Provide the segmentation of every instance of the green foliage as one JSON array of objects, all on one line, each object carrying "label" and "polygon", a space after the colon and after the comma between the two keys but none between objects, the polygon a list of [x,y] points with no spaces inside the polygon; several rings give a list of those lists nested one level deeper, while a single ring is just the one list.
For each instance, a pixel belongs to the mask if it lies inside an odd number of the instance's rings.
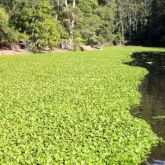
[{"label": "green foliage", "polygon": [[99,16],[92,14],[89,15],[89,16],[85,18],[81,24],[78,26],[80,27],[78,27],[83,39],[84,39],[84,40],[86,44],[97,45],[98,41],[97,31],[101,25],[101,20]]},{"label": "green foliage", "polygon": [[7,26],[8,26],[8,22],[9,18],[8,15],[3,7],[0,7],[0,27],[1,29]]},{"label": "green foliage", "polygon": [[14,42],[23,41],[23,36],[25,39],[25,35],[18,33],[19,32],[15,30],[9,26],[9,17],[5,9],[4,8],[0,6],[0,45],[2,44],[4,46],[10,44]]},{"label": "green foliage", "polygon": [[78,164],[98,164],[102,165],[107,164],[122,164],[135,165],[139,164],[145,160],[151,149],[159,140],[146,122],[141,119],[134,118],[130,113],[129,110],[139,104],[140,100],[140,96],[138,89],[140,82],[148,72],[141,68],[131,67],[123,64],[123,62],[131,60],[130,55],[133,51],[156,50],[152,49],[133,47],[134,48],[115,48],[111,47],[102,51],[90,52],[77,52],[42,55],[31,55],[19,57],[0,57],[0,120],[0,164],[65,164],[69,165]]},{"label": "green foliage", "polygon": [[44,21],[40,22],[34,24],[33,29],[33,35],[31,36],[33,41],[32,43],[34,43],[37,48],[43,48],[47,47],[52,48],[56,46],[58,42],[59,38],[59,34],[57,26],[57,24],[56,24],[54,19],[52,18],[47,19],[49,18],[45,19]]},{"label": "green foliage", "polygon": [[97,0],[80,0],[80,2],[78,4],[78,8],[80,8],[80,9],[85,15],[93,12],[93,8],[94,9],[98,7],[98,3]]},{"label": "green foliage", "polygon": [[60,41],[59,42],[61,46],[66,45],[68,41],[69,35],[69,34],[65,28],[64,29],[64,25],[63,27],[59,22],[58,26],[60,37]]},{"label": "green foliage", "polygon": [[29,35],[29,39],[32,45],[35,45],[36,48],[44,48],[48,47],[51,48],[56,46],[58,42],[59,38],[59,34],[58,27],[56,21],[51,15],[51,7],[47,0],[42,0],[38,1],[30,0],[28,1],[20,1],[17,5],[17,6],[13,12],[11,21],[14,26],[21,32],[23,32]]},{"label": "green foliage", "polygon": [[100,45],[111,44],[114,42],[114,35],[115,37],[114,30],[114,21],[115,17],[114,13],[115,7],[114,3],[111,3],[111,6],[102,6],[97,8],[94,13],[98,15],[101,19],[101,24],[99,28],[97,30],[98,35],[97,33],[98,37],[99,35],[98,43],[100,43]]},{"label": "green foliage", "polygon": [[164,5],[164,0],[92,0],[23,0],[0,0],[0,4],[4,6],[7,12],[4,16],[5,11],[1,11],[1,20],[3,16],[2,26],[8,20],[10,29],[5,27],[5,34],[2,35],[2,29],[1,32],[1,43],[6,40],[4,36],[10,36],[8,40],[9,44],[12,40],[13,42],[12,35],[18,32],[12,32],[13,26],[16,31],[18,31],[29,36],[26,42],[38,49],[47,48],[51,48],[60,45],[72,50],[84,41],[85,44],[106,45],[112,44],[119,45],[130,44],[139,45],[144,45],[146,44],[151,45],[164,46],[164,40],[165,32],[164,27],[165,11],[163,7]]}]

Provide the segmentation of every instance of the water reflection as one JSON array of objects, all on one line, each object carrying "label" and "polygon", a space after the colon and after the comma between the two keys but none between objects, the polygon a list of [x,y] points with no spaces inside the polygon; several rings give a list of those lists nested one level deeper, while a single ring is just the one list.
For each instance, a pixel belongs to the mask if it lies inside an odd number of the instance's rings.
[{"label": "water reflection", "polygon": [[[144,119],[151,125],[153,130],[158,136],[163,138],[164,140],[165,138],[165,73],[158,74],[153,74],[151,73],[146,77],[141,86],[140,90],[142,94],[141,106],[139,116],[140,117]],[[151,156],[149,161],[152,162],[155,160],[155,165],[157,164],[160,165],[165,165],[165,144],[163,144],[160,146],[152,152]],[[164,160],[164,162],[162,161],[157,161],[160,160]]]},{"label": "water reflection", "polygon": [[[140,91],[142,95],[142,98],[140,107],[133,111],[134,115],[144,119],[150,124],[153,130],[158,136],[163,138],[165,141],[165,53],[151,52],[143,52],[141,53],[136,53],[132,55],[134,61],[131,62],[130,65],[139,66],[147,68],[149,71],[149,73],[141,84]],[[165,144],[162,144],[162,145],[158,147],[152,152],[148,161],[146,164],[149,165],[165,165]]]}]

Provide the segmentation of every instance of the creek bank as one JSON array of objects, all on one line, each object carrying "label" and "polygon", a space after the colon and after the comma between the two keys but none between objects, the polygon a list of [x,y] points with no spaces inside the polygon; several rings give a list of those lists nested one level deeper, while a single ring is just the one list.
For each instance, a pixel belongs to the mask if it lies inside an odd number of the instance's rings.
[{"label": "creek bank", "polygon": [[[142,95],[141,101],[141,105],[137,108],[132,111],[133,115],[141,118],[151,125],[152,129],[158,136],[163,138],[165,141],[165,52],[140,52],[132,54],[133,61],[129,64],[133,66],[138,66],[146,68],[149,72],[149,73],[145,78],[142,83],[139,89]],[[148,160],[147,165],[156,165],[160,164],[164,165],[165,163],[165,143],[160,145],[157,148],[153,149],[153,150]]]}]

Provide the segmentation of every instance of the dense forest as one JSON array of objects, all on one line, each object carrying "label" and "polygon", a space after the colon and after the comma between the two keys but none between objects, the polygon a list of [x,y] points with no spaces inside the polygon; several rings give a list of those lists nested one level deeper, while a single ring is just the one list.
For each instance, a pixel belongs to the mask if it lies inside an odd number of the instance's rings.
[{"label": "dense forest", "polygon": [[9,47],[13,44],[18,44],[31,49],[41,49],[59,47],[65,49],[77,49],[81,44],[92,45],[135,45],[161,46],[165,46],[165,4],[165,0],[0,0],[0,47],[8,46]]}]

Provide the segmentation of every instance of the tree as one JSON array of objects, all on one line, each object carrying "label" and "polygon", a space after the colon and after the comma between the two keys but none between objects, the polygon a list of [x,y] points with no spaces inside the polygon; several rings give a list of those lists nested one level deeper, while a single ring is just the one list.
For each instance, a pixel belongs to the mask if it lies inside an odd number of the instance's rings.
[{"label": "tree", "polygon": [[101,21],[101,24],[97,32],[98,37],[99,41],[99,44],[102,45],[111,44],[113,43],[115,38],[114,29],[115,13],[116,5],[115,0],[110,0],[112,1],[108,1],[108,3],[103,2],[106,4],[104,6],[100,6],[93,12],[96,14],[100,17]]},{"label": "tree", "polygon": [[23,39],[23,35],[22,35],[15,30],[9,26],[9,16],[4,8],[0,6],[0,46],[11,46],[12,43],[20,41]]},{"label": "tree", "polygon": [[[112,44],[119,45],[123,44],[144,45],[157,45],[164,46],[165,37],[164,26],[165,12],[163,7],[165,4],[164,0],[36,0],[0,0],[0,4],[6,9],[8,17],[8,24],[7,26],[18,31],[22,34],[26,33],[29,37],[27,42],[33,47],[41,48],[45,48],[47,47],[52,48],[57,45],[61,46],[61,47],[73,50],[78,45],[82,43],[94,45],[105,45]],[[5,30],[9,30],[9,28],[5,28]],[[2,35],[2,29],[1,31],[1,37]]]},{"label": "tree", "polygon": [[46,0],[34,1],[36,0],[29,0],[23,1],[25,0],[19,0],[13,7],[10,21],[13,26],[17,29],[18,29],[20,33],[26,33],[29,37],[28,41],[31,47],[37,48],[40,49],[48,47],[51,48],[55,47],[57,45],[59,38],[58,26],[56,20],[53,18],[52,13],[52,8],[48,1]]}]

